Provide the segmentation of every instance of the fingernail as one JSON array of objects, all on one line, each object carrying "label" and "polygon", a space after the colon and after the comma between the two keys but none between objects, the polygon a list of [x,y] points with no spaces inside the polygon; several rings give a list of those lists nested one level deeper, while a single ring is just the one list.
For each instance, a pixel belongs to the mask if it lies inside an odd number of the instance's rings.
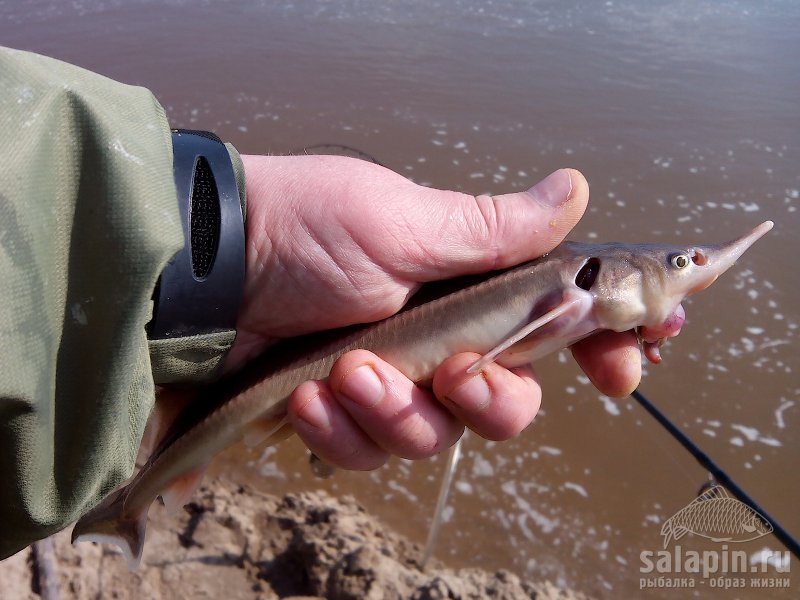
[{"label": "fingernail", "polygon": [[481,372],[460,385],[451,392],[447,397],[453,402],[468,411],[476,413],[482,412],[488,408],[491,400],[491,392],[483,372]]},{"label": "fingernail", "polygon": [[340,387],[340,392],[355,403],[365,408],[372,408],[382,399],[384,392],[383,384],[377,374],[371,366],[367,365],[363,365],[345,375]]},{"label": "fingernail", "polygon": [[297,416],[312,427],[321,430],[331,430],[331,416],[327,405],[322,400],[318,393],[316,394],[303,405],[298,411]]},{"label": "fingernail", "polygon": [[573,188],[569,169],[561,169],[548,176],[529,190],[529,192],[538,202],[547,207],[554,208],[560,207],[570,199]]}]

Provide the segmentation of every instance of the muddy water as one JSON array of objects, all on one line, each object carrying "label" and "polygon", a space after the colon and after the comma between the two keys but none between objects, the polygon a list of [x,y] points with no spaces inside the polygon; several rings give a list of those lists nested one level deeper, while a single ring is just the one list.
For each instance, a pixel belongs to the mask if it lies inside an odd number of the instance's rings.
[{"label": "muddy water", "polygon": [[[389,6],[353,0],[280,2],[63,2],[33,0],[23,3],[0,1],[0,43],[56,56],[126,82],[149,86],[166,106],[172,125],[212,129],[245,152],[283,153],[321,143],[349,144],[420,183],[478,193],[502,193],[526,187],[555,168],[568,165],[583,170],[592,185],[592,206],[572,237],[593,240],[708,242],[729,239],[770,217],[776,229],[709,291],[686,304],[689,322],[682,335],[664,349],[664,365],[648,368],[641,389],[791,531],[800,536],[800,436],[800,367],[796,347],[800,314],[800,285],[797,280],[800,137],[799,5],[790,1],[689,1],[529,2],[518,0],[432,2],[414,0]],[[456,564],[510,569],[547,578],[601,597],[678,598],[692,590],[639,590],[641,551],[662,549],[661,523],[694,498],[706,475],[633,401],[601,397],[564,354],[539,363],[546,394],[541,415],[518,439],[498,445],[469,437],[437,553]],[[223,459],[229,473],[275,491],[316,486],[352,495],[416,540],[424,540],[442,461],[396,462],[372,474],[342,473],[323,483],[310,477],[301,447],[294,441],[263,452],[234,451]],[[708,580],[697,579],[701,595],[756,598],[793,597],[800,585],[800,572],[793,572],[792,591],[712,590]],[[755,560],[760,549],[784,550],[774,538],[734,545]],[[680,540],[685,550],[705,548],[696,537]]]}]

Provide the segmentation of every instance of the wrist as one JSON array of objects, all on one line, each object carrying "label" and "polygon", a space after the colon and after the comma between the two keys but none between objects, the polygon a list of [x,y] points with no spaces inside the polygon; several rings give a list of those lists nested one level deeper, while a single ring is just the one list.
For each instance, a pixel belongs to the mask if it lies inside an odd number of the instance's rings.
[{"label": "wrist", "polygon": [[263,296],[259,291],[267,274],[268,259],[272,252],[272,246],[267,227],[270,223],[274,224],[276,217],[274,209],[277,193],[273,177],[278,176],[278,170],[274,164],[269,164],[272,157],[241,154],[243,185],[247,199],[245,225],[245,269],[242,300],[236,326],[237,333],[236,338],[225,360],[223,371],[227,373],[236,371],[251,359],[261,354],[274,340],[259,332],[259,315],[263,315],[265,311],[263,305],[255,306],[249,311],[250,306]]}]

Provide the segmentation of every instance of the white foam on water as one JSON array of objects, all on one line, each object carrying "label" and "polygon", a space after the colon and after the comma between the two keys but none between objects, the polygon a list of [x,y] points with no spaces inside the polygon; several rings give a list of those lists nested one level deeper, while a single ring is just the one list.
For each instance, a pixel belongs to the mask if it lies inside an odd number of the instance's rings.
[{"label": "white foam on water", "polygon": [[562,450],[558,448],[547,446],[541,446],[539,449],[540,452],[554,456],[558,456],[562,454]]},{"label": "white foam on water", "polygon": [[571,482],[565,482],[563,485],[564,488],[574,491],[585,498],[588,498],[588,493],[583,486],[579,484]]},{"label": "white foam on water", "polygon": [[661,525],[663,520],[661,516],[656,514],[651,514],[649,515],[645,515],[644,519],[645,523],[651,523],[659,525]]},{"label": "white foam on water", "polygon": [[286,475],[280,468],[276,462],[268,462],[260,464],[258,471],[260,476],[265,478],[269,478],[282,480],[286,480]]},{"label": "white foam on water", "polygon": [[[761,434],[758,429],[739,424],[732,424],[731,428],[739,432],[750,442],[758,442],[769,446],[776,447],[782,446],[781,442],[773,437]],[[737,445],[743,445],[743,440],[742,443]]]},{"label": "white foam on water", "polygon": [[461,493],[467,495],[471,495],[474,489],[471,483],[463,480],[458,480],[460,481],[455,482],[454,487]]},{"label": "white foam on water", "polygon": [[418,497],[414,494],[406,487],[399,483],[393,479],[386,482],[388,488],[398,493],[403,496],[411,502],[416,504],[419,500]]},{"label": "white foam on water", "polygon": [[442,522],[446,523],[451,521],[455,513],[455,509],[452,505],[448,505],[443,508],[442,513]]},{"label": "white foam on water", "polygon": [[784,399],[780,406],[775,410],[776,425],[783,430],[786,426],[783,414],[785,410],[795,405],[794,401]]},{"label": "white foam on water", "polygon": [[560,520],[547,517],[533,508],[529,502],[518,493],[515,481],[506,481],[501,486],[501,490],[513,498],[518,509],[522,511],[517,520],[517,524],[522,530],[525,537],[534,542],[536,538],[527,526],[528,518],[544,533],[548,534],[553,532],[560,524]]},{"label": "white foam on water", "polygon": [[598,398],[603,404],[606,411],[613,416],[620,416],[620,411],[619,406],[609,397],[605,395],[599,395]]},{"label": "white foam on water", "polygon": [[783,444],[778,440],[772,437],[760,437],[758,441],[766,445],[773,447],[781,447]]},{"label": "white foam on water", "polygon": [[757,429],[752,427],[746,427],[748,426],[734,424],[730,427],[740,432],[750,441],[754,441],[758,439],[759,433]]},{"label": "white foam on water", "polygon": [[476,453],[473,461],[472,474],[476,477],[493,477],[495,472],[490,462],[484,458],[480,453]]}]

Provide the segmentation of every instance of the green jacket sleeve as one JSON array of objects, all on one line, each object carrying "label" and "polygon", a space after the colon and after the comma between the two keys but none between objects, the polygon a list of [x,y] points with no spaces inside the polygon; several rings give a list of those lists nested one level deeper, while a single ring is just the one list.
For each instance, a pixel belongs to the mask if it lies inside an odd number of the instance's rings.
[{"label": "green jacket sleeve", "polygon": [[0,48],[0,339],[0,559],[72,522],[131,474],[139,442],[155,396],[145,325],[151,314],[151,296],[159,274],[183,243],[172,172],[171,138],[164,111],[147,89],[127,86],[67,64],[37,55]]}]

